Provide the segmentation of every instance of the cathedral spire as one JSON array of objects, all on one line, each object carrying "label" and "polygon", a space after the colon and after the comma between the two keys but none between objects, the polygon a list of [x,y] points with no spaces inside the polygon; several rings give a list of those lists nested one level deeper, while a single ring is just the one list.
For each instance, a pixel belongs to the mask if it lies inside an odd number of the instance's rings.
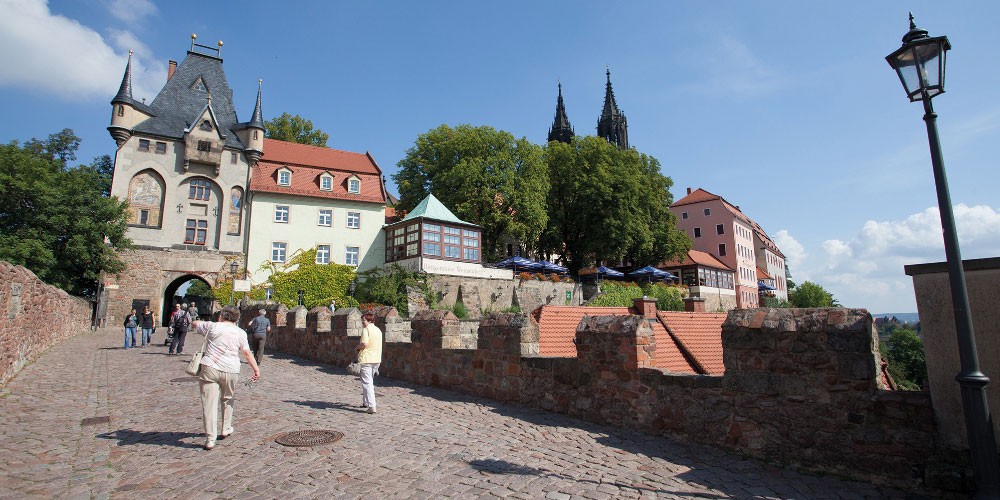
[{"label": "cathedral spire", "polygon": [[553,123],[548,134],[548,142],[557,141],[571,144],[572,138],[575,134],[566,113],[561,90],[561,82],[558,83],[558,94],[556,111]]},{"label": "cathedral spire", "polygon": [[121,102],[131,104],[133,100],[132,94],[131,75],[131,62],[133,51],[129,49],[129,56],[122,82],[118,92],[111,102],[113,104]]},{"label": "cathedral spire", "polygon": [[616,144],[620,149],[628,149],[629,145],[627,135],[627,120],[625,116],[619,109],[616,102],[610,79],[610,69],[606,68],[606,91],[603,109],[598,122],[597,131],[598,136],[604,138],[609,142]]}]

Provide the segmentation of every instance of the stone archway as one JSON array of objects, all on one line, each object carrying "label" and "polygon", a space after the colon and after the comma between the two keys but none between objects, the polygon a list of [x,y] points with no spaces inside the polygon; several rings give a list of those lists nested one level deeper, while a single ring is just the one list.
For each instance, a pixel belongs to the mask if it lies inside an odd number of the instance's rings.
[{"label": "stone archway", "polygon": [[169,324],[170,316],[174,310],[174,306],[182,300],[186,303],[194,301],[202,316],[210,316],[213,303],[188,296],[179,299],[177,293],[185,283],[195,280],[200,281],[211,287],[214,285],[200,275],[194,274],[184,274],[173,280],[165,287],[162,298],[162,315],[161,320],[163,325]]}]

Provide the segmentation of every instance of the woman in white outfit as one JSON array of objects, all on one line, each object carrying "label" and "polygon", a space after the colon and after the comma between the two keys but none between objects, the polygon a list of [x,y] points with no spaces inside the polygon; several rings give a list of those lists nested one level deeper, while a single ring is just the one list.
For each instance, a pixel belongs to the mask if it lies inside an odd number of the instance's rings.
[{"label": "woman in white outfit", "polygon": [[221,440],[233,433],[233,398],[241,367],[239,357],[241,353],[254,372],[251,381],[256,381],[260,375],[259,368],[250,349],[246,332],[238,327],[236,323],[241,315],[235,306],[227,306],[222,309],[218,322],[194,321],[192,326],[207,339],[199,373],[200,391],[203,410],[206,440],[203,448],[210,450],[215,447],[218,427],[218,413],[221,404],[223,414],[222,431],[217,437]]}]

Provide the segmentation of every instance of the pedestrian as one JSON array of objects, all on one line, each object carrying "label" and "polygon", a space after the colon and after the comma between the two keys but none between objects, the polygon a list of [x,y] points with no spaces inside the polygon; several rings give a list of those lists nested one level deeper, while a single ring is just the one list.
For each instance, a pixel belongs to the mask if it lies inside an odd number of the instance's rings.
[{"label": "pedestrian", "polygon": [[124,327],[124,348],[127,349],[136,346],[136,339],[135,335],[137,326],[139,321],[134,307],[125,318],[123,325]]},{"label": "pedestrian", "polygon": [[334,299],[331,299],[330,306],[329,304],[329,309],[331,313],[335,313],[336,311],[336,303]]},{"label": "pedestrian", "polygon": [[153,316],[148,306],[144,306],[140,318],[142,347],[152,343],[152,334],[154,323]]},{"label": "pedestrian", "polygon": [[187,304],[176,304],[174,313],[171,316],[169,325],[172,329],[172,340],[168,349],[168,355],[177,355],[182,354],[186,335],[191,324],[190,316],[186,310]]},{"label": "pedestrian", "polygon": [[258,366],[262,361],[263,354],[266,343],[266,335],[270,332],[271,328],[269,320],[266,316],[266,309],[260,309],[257,316],[248,324],[248,334],[250,337],[250,343]]},{"label": "pedestrian", "polygon": [[[259,368],[248,345],[246,332],[237,326],[241,312],[234,306],[226,306],[220,311],[219,322],[199,321],[193,322],[193,329],[206,336],[205,347],[198,376],[202,406],[206,440],[203,449],[210,450],[215,447],[217,435],[219,440],[225,439],[234,432],[233,423],[234,395],[240,372],[240,353],[253,370],[251,381],[257,381],[260,376]],[[218,434],[218,416],[220,405],[222,410],[222,431]]]},{"label": "pedestrian", "polygon": [[356,348],[358,352],[358,360],[361,365],[362,397],[362,407],[366,407],[369,414],[377,413],[373,378],[378,372],[381,360],[383,335],[381,330],[374,323],[374,314],[369,311],[362,316],[362,332],[359,344]]},{"label": "pedestrian", "polygon": [[199,311],[194,301],[189,304],[188,311],[189,315],[192,321],[192,322],[199,320]]}]

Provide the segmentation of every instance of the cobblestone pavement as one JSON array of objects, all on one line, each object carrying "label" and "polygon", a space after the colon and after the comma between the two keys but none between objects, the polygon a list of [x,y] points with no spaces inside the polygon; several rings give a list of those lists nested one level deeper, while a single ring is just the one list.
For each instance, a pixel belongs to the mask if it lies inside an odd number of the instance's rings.
[{"label": "cobblestone pavement", "polygon": [[[356,408],[361,399],[359,382],[344,370],[282,355],[264,357],[261,380],[251,388],[239,384],[233,436],[205,452],[197,381],[182,372],[190,356],[167,356],[161,332],[156,333],[161,345],[123,350],[120,331],[109,329],[81,335],[50,349],[0,391],[0,498],[440,498],[499,497],[561,499],[582,498],[817,498],[846,499],[904,497],[900,492],[835,478],[804,475],[707,447],[681,443],[454,393],[377,377],[378,415],[369,415]],[[273,441],[280,433],[299,430],[337,430],[345,436],[333,444],[291,449]],[[188,351],[197,350],[201,336],[188,337]]]}]

